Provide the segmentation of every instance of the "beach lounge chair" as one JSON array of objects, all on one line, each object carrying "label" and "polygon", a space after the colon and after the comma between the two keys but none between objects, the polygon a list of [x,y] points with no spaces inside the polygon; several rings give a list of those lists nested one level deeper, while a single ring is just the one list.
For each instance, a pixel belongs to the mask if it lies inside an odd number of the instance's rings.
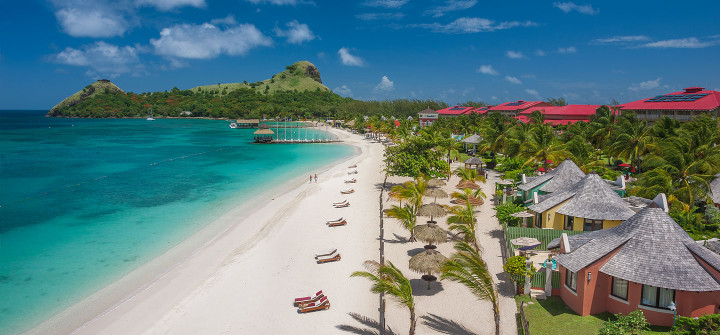
[{"label": "beach lounge chair", "polygon": [[304,313],[321,310],[326,310],[330,308],[330,303],[327,297],[322,297],[319,302],[314,303],[310,303],[299,307],[298,312],[303,313]]},{"label": "beach lounge chair", "polygon": [[320,253],[316,254],[315,255],[316,260],[318,258],[328,257],[337,253],[337,249],[336,248],[332,248],[325,251],[321,251]]},{"label": "beach lounge chair", "polygon": [[341,222],[346,220],[342,217],[341,218],[334,220],[329,220],[325,222],[328,224]]},{"label": "beach lounge chair", "polygon": [[319,300],[324,296],[322,290],[321,290],[316,293],[314,297],[309,296],[305,297],[297,298],[295,299],[293,305],[297,306],[301,304],[305,304],[317,302]]},{"label": "beach lounge chair", "polygon": [[341,202],[333,202],[333,205],[343,205],[348,203],[347,199],[346,199]]},{"label": "beach lounge chair", "polygon": [[333,206],[336,208],[340,208],[349,207],[350,205],[349,201],[341,204],[334,204]]},{"label": "beach lounge chair", "polygon": [[335,251],[335,252],[327,256],[319,257],[316,258],[318,264],[321,264],[329,262],[338,261],[341,259],[341,254],[340,256],[339,252]]},{"label": "beach lounge chair", "polygon": [[346,173],[349,175],[354,174],[358,174],[358,171],[356,170]]},{"label": "beach lounge chair", "polygon": [[341,194],[351,194],[355,192],[354,189],[350,188],[352,189],[341,190]]},{"label": "beach lounge chair", "polygon": [[354,178],[353,178],[349,180],[344,180],[344,183],[355,183],[358,181]]},{"label": "beach lounge chair", "polygon": [[335,222],[337,221],[329,222],[326,224],[330,227],[340,226],[343,226],[347,224],[346,220],[341,220],[343,221]]}]

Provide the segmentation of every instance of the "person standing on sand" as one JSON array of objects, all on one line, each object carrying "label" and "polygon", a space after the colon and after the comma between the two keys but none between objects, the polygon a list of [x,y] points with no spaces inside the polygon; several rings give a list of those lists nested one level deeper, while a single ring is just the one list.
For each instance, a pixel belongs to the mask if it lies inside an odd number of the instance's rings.
[{"label": "person standing on sand", "polygon": [[313,179],[313,177],[311,174],[309,178],[309,183],[312,183]]},{"label": "person standing on sand", "polygon": [[315,179],[315,183],[317,183],[318,176],[316,175],[318,174],[315,174],[314,179]]}]

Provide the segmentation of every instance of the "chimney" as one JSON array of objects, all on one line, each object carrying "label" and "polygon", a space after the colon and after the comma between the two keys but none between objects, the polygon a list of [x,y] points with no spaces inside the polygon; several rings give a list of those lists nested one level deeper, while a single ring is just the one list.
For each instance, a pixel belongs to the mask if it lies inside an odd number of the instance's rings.
[{"label": "chimney", "polygon": [[683,93],[696,93],[701,91],[705,89],[702,87],[689,87],[684,89],[685,92]]}]

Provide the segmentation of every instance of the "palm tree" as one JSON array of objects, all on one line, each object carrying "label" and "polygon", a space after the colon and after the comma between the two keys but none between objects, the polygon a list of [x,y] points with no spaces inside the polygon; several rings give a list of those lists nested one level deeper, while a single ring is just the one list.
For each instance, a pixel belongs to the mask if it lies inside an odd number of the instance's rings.
[{"label": "palm tree", "polygon": [[526,158],[525,166],[539,160],[546,169],[548,160],[558,162],[570,155],[564,144],[557,139],[552,128],[546,125],[536,125],[529,133],[526,141],[521,144],[522,156]]},{"label": "palm tree", "polygon": [[449,260],[443,264],[441,279],[448,279],[463,284],[480,300],[486,300],[490,301],[493,307],[495,326],[495,334],[500,335],[500,330],[499,297],[491,274],[488,269],[487,265],[483,260],[479,252],[465,242],[457,242],[454,248],[458,251]]},{"label": "palm tree", "polygon": [[407,307],[410,313],[410,326],[409,335],[414,335],[416,323],[414,298],[412,288],[409,280],[390,262],[386,265],[381,264],[373,261],[366,261],[364,265],[368,271],[357,271],[352,273],[350,277],[362,277],[371,280],[373,284],[371,291],[375,293],[382,293],[386,294],[401,305]]},{"label": "palm tree", "polygon": [[647,126],[647,122],[644,120],[640,121],[635,114],[623,114],[620,120],[620,132],[611,147],[611,152],[615,153],[618,157],[629,159],[632,165],[636,166],[639,174],[640,171],[640,162],[647,151],[651,148],[652,144],[651,128]]},{"label": "palm tree", "polygon": [[451,197],[455,199],[463,200],[464,202],[469,203],[469,200],[473,198],[482,199],[487,198],[486,194],[480,189],[472,190],[467,188],[462,190],[462,192],[455,192],[451,194]]},{"label": "palm tree", "polygon": [[468,203],[466,206],[454,206],[449,208],[450,215],[447,220],[447,222],[451,231],[457,231],[456,236],[463,233],[464,241],[467,243],[471,243],[475,250],[480,250],[480,246],[477,244],[476,233],[476,225],[473,206]]},{"label": "palm tree", "polygon": [[505,115],[498,113],[491,113],[485,120],[483,132],[485,134],[481,148],[481,150],[488,150],[492,153],[503,151],[505,149],[506,143],[509,138],[510,131],[516,120],[513,119]]},{"label": "palm tree", "polygon": [[387,211],[387,216],[400,220],[401,225],[410,232],[409,242],[415,242],[414,230],[416,226],[417,222],[416,210],[414,206],[410,204],[406,204],[405,206],[401,206],[393,205],[393,207]]},{"label": "palm tree", "polygon": [[478,171],[476,169],[470,168],[460,167],[455,170],[455,175],[459,176],[462,180],[473,181],[471,182],[478,181],[485,182],[485,180],[484,176],[479,175]]}]

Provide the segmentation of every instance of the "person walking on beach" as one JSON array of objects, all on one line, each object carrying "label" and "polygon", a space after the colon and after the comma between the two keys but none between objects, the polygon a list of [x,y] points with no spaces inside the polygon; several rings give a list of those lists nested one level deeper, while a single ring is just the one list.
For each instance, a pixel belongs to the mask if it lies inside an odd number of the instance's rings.
[{"label": "person walking on beach", "polygon": [[309,183],[312,183],[313,179],[313,177],[311,174],[309,178]]},{"label": "person walking on beach", "polygon": [[315,179],[315,183],[317,183],[318,176],[316,175],[318,174],[315,174],[314,179]]}]

